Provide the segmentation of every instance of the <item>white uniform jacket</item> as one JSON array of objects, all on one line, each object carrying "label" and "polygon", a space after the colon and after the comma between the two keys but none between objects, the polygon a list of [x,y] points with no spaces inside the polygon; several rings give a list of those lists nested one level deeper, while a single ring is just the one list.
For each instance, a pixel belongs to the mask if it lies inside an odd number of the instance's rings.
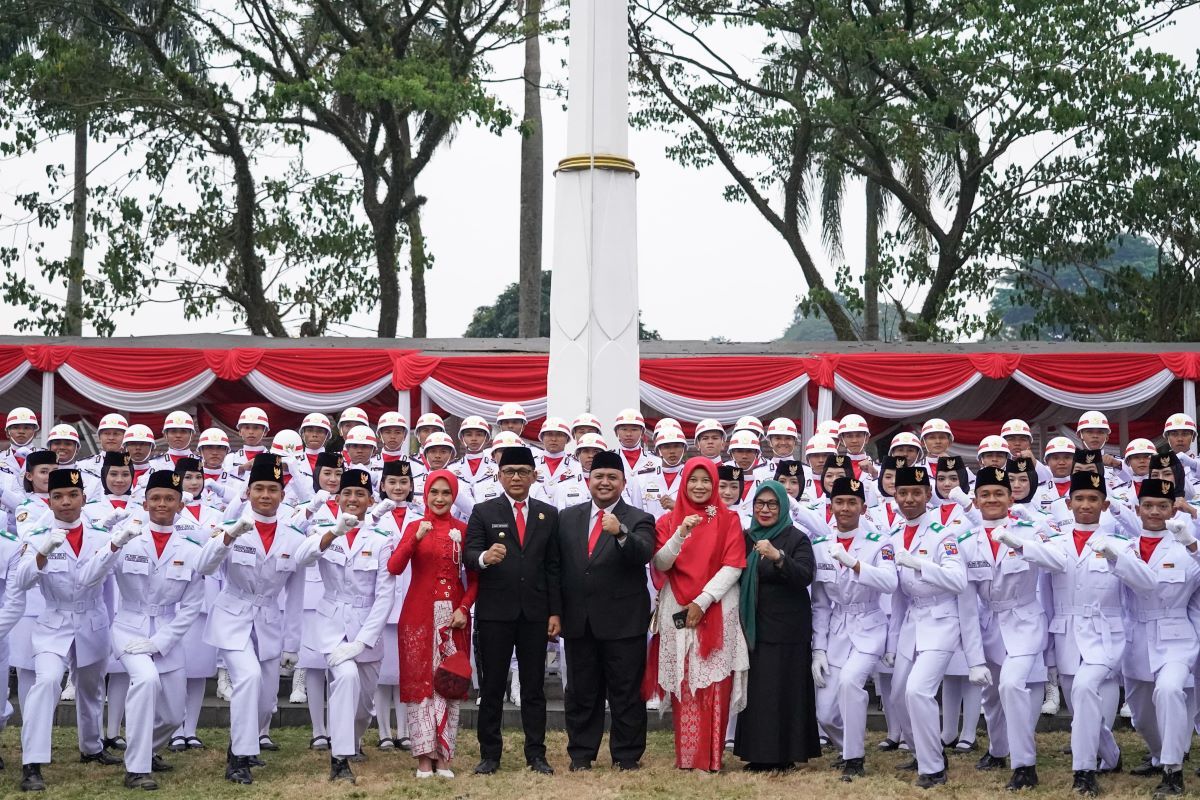
[{"label": "white uniform jacket", "polygon": [[859,561],[859,573],[832,558],[831,550],[843,547],[834,535],[818,538],[813,543],[815,562],[814,581],[812,586],[813,624],[813,650],[826,650],[828,661],[836,666],[843,666],[852,647],[860,653],[882,656],[886,653],[888,618],[880,603],[880,597],[896,591],[898,579],[893,546],[889,538],[879,533],[868,533],[861,527],[853,532],[853,541],[848,552]]},{"label": "white uniform jacket", "polygon": [[985,657],[990,664],[1002,665],[1008,656],[1042,655],[1048,643],[1048,619],[1038,594],[1041,569],[1023,553],[1001,543],[994,554],[986,530],[1006,526],[1017,531],[1026,540],[1039,535],[1032,523],[1007,519],[997,521],[985,521],[973,530],[975,534],[960,544],[966,562],[968,582],[979,598],[979,619]]},{"label": "white uniform jacket", "polygon": [[[1135,591],[1127,587],[1123,588],[1126,626],[1126,646],[1122,661],[1122,672],[1126,678],[1149,682],[1167,662],[1176,662],[1194,666],[1200,654],[1200,642],[1196,626],[1200,624],[1200,564],[1195,556],[1173,539],[1170,533],[1165,531],[1147,563],[1157,585],[1153,592]],[[1140,557],[1139,543],[1135,541],[1132,550]]]}]

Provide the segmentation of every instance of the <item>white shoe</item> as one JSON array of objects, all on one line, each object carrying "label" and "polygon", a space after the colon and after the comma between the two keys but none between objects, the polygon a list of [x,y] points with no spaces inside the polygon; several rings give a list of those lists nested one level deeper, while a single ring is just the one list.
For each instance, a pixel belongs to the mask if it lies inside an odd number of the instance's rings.
[{"label": "white shoe", "polygon": [[1126,719],[1131,719],[1132,713],[1130,708],[1127,702],[1121,705],[1119,712],[1119,716]]},{"label": "white shoe", "polygon": [[224,668],[218,668],[216,692],[218,698],[229,702],[232,697],[232,686],[228,671]]},{"label": "white shoe", "polygon": [[450,779],[455,777],[454,772],[449,769],[438,769],[435,773],[437,777],[442,778]]},{"label": "white shoe", "polygon": [[64,688],[62,690],[60,698],[61,700],[72,701],[76,699],[76,689],[74,684],[72,675],[68,674]]},{"label": "white shoe", "polygon": [[302,704],[307,703],[306,680],[306,669],[297,668],[294,672],[292,678],[292,690],[289,698],[292,703]]},{"label": "white shoe", "polygon": [[424,771],[419,769],[415,771],[415,777],[418,779],[426,779],[434,777],[435,773],[434,771]]},{"label": "white shoe", "polygon": [[1046,715],[1058,715],[1061,705],[1061,694],[1058,685],[1054,683],[1047,683],[1045,693],[1045,699],[1041,709],[1041,714]]}]

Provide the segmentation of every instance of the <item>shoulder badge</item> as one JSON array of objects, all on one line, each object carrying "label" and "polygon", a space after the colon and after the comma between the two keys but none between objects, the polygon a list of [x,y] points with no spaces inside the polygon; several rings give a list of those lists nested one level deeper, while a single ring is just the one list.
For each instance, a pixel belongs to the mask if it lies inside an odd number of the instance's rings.
[{"label": "shoulder badge", "polygon": [[934,522],[930,526],[931,530],[939,533],[945,530],[944,526],[939,523]]},{"label": "shoulder badge", "polygon": [[22,511],[16,515],[16,522],[20,523],[25,521],[29,516],[29,511]]},{"label": "shoulder badge", "polygon": [[875,542],[880,541],[882,537],[879,533],[869,533],[865,538],[869,541]]},{"label": "shoulder badge", "polygon": [[822,536],[813,540],[812,544],[819,544],[824,543],[828,541],[828,537]]},{"label": "shoulder badge", "polygon": [[973,531],[968,530],[956,539],[960,543],[968,539],[974,535]]},{"label": "shoulder badge", "polygon": [[17,541],[17,537],[15,534],[5,530],[0,530],[0,536],[11,541]]},{"label": "shoulder badge", "polygon": [[1026,521],[1022,520],[1017,522],[1017,527],[1033,527],[1033,523]]},{"label": "shoulder badge", "polygon": [[194,539],[189,536],[184,536],[186,537],[181,537],[186,541],[190,542],[197,546],[201,546],[200,542]]}]

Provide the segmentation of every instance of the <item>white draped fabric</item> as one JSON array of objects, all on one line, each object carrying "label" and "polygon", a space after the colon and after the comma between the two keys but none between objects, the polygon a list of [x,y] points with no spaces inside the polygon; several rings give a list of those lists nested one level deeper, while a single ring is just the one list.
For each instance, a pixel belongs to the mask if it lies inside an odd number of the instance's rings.
[{"label": "white draped fabric", "polygon": [[257,369],[247,374],[244,380],[272,402],[294,412],[305,413],[316,410],[338,410],[367,401],[389,386],[392,379],[391,375],[386,375],[371,383],[335,392],[305,392],[288,387],[264,375]]},{"label": "white draped fabric", "polygon": [[1122,389],[1104,393],[1076,393],[1055,388],[1032,378],[1018,369],[1013,374],[1013,379],[1037,395],[1053,403],[1080,411],[1091,410],[1107,411],[1133,406],[1156,397],[1168,388],[1175,378],[1170,370],[1164,369],[1147,379],[1138,383]]},{"label": "white draped fabric", "polygon": [[68,364],[62,364],[56,373],[84,397],[102,406],[132,412],[145,412],[168,411],[188,404],[201,395],[215,381],[215,375],[209,370],[205,370],[192,378],[165,389],[154,391],[127,391],[110,387],[88,377]]},{"label": "white draped fabric", "polygon": [[6,375],[0,377],[0,394],[6,393],[15,387],[32,367],[28,361],[23,361],[20,365]]},{"label": "white draped fabric", "polygon": [[839,375],[833,376],[836,392],[853,406],[873,415],[891,418],[902,418],[914,415],[926,414],[944,405],[976,385],[983,377],[981,373],[976,373],[960,385],[944,393],[914,400],[898,400],[875,395],[865,391]]}]

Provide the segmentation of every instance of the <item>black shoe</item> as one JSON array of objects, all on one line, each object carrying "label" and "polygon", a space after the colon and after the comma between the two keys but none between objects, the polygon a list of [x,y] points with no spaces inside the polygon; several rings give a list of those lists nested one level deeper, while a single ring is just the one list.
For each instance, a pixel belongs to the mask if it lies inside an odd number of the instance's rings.
[{"label": "black shoe", "polygon": [[186,738],[186,743],[187,749],[204,749],[205,747],[204,743],[198,737],[193,736]]},{"label": "black shoe", "polygon": [[110,738],[102,738],[102,748],[122,751],[126,750],[127,744],[125,738],[120,736]]},{"label": "black shoe", "polygon": [[865,777],[865,759],[861,758],[844,759],[841,778],[842,782],[850,782],[857,777]]},{"label": "black shoe", "polygon": [[528,767],[530,770],[543,775],[554,775],[554,770],[544,757],[535,757],[528,762]]},{"label": "black shoe", "polygon": [[641,766],[639,762],[634,760],[626,760],[624,761],[618,761],[615,765],[619,771],[636,771],[641,769]]},{"label": "black shoe", "polygon": [[129,789],[156,790],[160,787],[150,774],[143,773],[133,773],[127,772],[124,779],[124,786]]},{"label": "black shoe", "polygon": [[405,751],[411,751],[411,737],[402,737],[392,740],[396,748]]},{"label": "black shoe", "polygon": [[498,759],[491,759],[483,758],[478,764],[474,770],[474,774],[485,775],[495,774],[500,767],[500,763]]},{"label": "black shoe", "polygon": [[256,755],[245,756],[247,766],[252,767],[262,767],[266,765],[266,762],[260,757]]},{"label": "black shoe", "polygon": [[1123,758],[1119,755],[1116,764],[1110,768],[1097,768],[1096,773],[1101,775],[1118,774],[1123,771]]},{"label": "black shoe", "polygon": [[354,755],[348,757],[347,760],[352,763],[363,763],[368,760],[366,754],[360,747]]},{"label": "black shoe", "polygon": [[1171,796],[1178,796],[1184,794],[1183,772],[1178,770],[1170,773],[1164,772],[1163,776],[1159,785],[1153,791],[1152,797],[1156,799]]},{"label": "black shoe", "polygon": [[171,739],[168,748],[172,752],[185,752],[188,748],[187,741],[185,737],[178,736]]},{"label": "black shoe", "polygon": [[840,755],[830,763],[830,769],[841,769],[846,763],[844,758]]},{"label": "black shoe", "polygon": [[896,767],[896,771],[909,771],[914,772],[918,771],[918,763],[915,757],[909,761]]},{"label": "black shoe", "polygon": [[592,770],[592,763],[587,761],[578,761],[572,760],[569,766],[569,771],[572,772],[588,771]]},{"label": "black shoe", "polygon": [[1094,797],[1099,795],[1099,786],[1097,782],[1095,771],[1087,770],[1079,770],[1074,772],[1072,791],[1083,796],[1090,796]]},{"label": "black shoe", "polygon": [[1005,788],[1010,791],[1017,791],[1027,788],[1035,788],[1038,784],[1038,777],[1034,766],[1015,768],[1011,778]]},{"label": "black shoe", "polygon": [[960,739],[950,746],[951,753],[959,755],[979,750],[977,741],[972,741],[968,742]]},{"label": "black shoe", "polygon": [[331,745],[331,738],[328,736],[323,735],[313,737],[310,741],[309,747],[311,750],[322,751],[326,751],[330,749]]},{"label": "black shoe", "polygon": [[331,766],[329,778],[330,781],[345,781],[352,784],[356,783],[356,779],[350,767],[348,760],[331,756],[330,762]]},{"label": "black shoe", "polygon": [[226,767],[225,778],[229,781],[243,785],[249,785],[253,783],[253,779],[250,768],[249,758],[245,756],[235,756],[231,755],[230,760]]},{"label": "black shoe", "polygon": [[947,783],[947,773],[945,769],[931,774],[920,774],[915,784],[917,788],[928,789],[938,785],[943,785]]},{"label": "black shoe", "polygon": [[103,749],[93,754],[80,753],[80,763],[95,763],[106,766],[118,765],[123,763],[121,758],[112,755]]},{"label": "black shoe", "polygon": [[153,754],[152,757],[151,771],[157,773],[168,772],[173,770],[175,766],[165,761],[159,754]]},{"label": "black shoe", "polygon": [[1162,775],[1164,771],[1161,765],[1155,765],[1151,756],[1147,755],[1140,764],[1130,769],[1129,774],[1136,777],[1150,777],[1158,775]]},{"label": "black shoe", "polygon": [[877,750],[884,752],[893,751],[899,749],[900,743],[889,738],[886,738],[877,744]]},{"label": "black shoe", "polygon": [[976,769],[982,771],[986,771],[1005,768],[1006,764],[1006,758],[992,755],[989,751],[985,753],[976,764]]},{"label": "black shoe", "polygon": [[281,748],[273,741],[269,735],[263,735],[259,737],[259,744],[260,750],[271,751],[277,751]]},{"label": "black shoe", "polygon": [[22,765],[22,780],[20,785],[21,791],[46,791],[46,786],[40,771],[40,764],[33,763]]}]

